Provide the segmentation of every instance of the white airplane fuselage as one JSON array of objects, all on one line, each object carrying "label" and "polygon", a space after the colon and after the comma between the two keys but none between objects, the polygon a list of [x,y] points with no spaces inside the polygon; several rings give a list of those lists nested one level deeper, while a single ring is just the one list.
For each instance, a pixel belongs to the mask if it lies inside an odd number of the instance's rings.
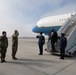
[{"label": "white airplane fuselage", "polygon": [[59,15],[47,17],[42,19],[38,21],[36,25],[33,29],[32,31],[36,33],[38,33],[42,32],[48,35],[52,29],[52,28],[56,30],[57,31],[62,25],[66,20],[76,13],[76,12],[72,13],[71,13]]}]

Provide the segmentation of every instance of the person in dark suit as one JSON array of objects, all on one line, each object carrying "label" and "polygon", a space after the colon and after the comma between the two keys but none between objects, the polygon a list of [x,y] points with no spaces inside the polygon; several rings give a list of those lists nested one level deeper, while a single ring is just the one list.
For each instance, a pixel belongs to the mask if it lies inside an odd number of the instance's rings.
[{"label": "person in dark suit", "polygon": [[39,55],[43,55],[43,46],[45,43],[45,38],[42,34],[42,32],[40,32],[40,35],[38,35],[35,37],[40,39],[38,41],[39,49],[39,53],[40,51]]},{"label": "person in dark suit", "polygon": [[64,59],[65,53],[65,49],[67,45],[67,38],[65,38],[65,34],[63,33],[62,32],[60,39],[60,59]]},{"label": "person in dark suit", "polygon": [[51,42],[52,52],[55,52],[56,51],[54,46],[57,41],[58,37],[58,36],[57,32],[53,29],[52,28],[51,33],[49,37],[49,41],[51,38]]}]

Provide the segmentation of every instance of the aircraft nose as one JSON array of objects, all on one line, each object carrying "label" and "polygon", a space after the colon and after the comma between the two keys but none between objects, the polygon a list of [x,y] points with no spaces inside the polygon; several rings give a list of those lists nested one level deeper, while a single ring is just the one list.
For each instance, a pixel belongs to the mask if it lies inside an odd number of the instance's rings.
[{"label": "aircraft nose", "polygon": [[33,32],[37,32],[37,26],[34,26],[32,30]]}]

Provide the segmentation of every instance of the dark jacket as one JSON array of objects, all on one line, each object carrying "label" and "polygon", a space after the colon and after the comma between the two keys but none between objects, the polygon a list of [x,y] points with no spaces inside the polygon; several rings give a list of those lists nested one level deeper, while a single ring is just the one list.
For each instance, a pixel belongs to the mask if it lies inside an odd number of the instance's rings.
[{"label": "dark jacket", "polygon": [[39,38],[38,43],[40,45],[46,44],[45,43],[45,38],[42,34],[41,36],[39,35],[35,38]]},{"label": "dark jacket", "polygon": [[60,37],[60,47],[65,48],[67,45],[67,39],[64,37]]},{"label": "dark jacket", "polygon": [[[49,40],[51,39],[51,42],[56,42],[58,39],[58,35],[56,31],[54,31],[52,37],[50,33]],[[51,33],[52,33],[52,32],[51,31]]]}]

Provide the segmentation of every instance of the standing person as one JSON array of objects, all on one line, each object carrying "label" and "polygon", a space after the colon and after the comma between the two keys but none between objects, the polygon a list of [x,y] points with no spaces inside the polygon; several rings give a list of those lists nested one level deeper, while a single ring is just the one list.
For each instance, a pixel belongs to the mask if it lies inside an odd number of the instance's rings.
[{"label": "standing person", "polygon": [[8,38],[5,36],[7,35],[5,30],[4,32],[3,30],[0,42],[1,46],[1,63],[6,62],[5,58],[6,56],[7,49],[8,45]]},{"label": "standing person", "polygon": [[43,46],[45,43],[45,38],[42,34],[42,33],[41,31],[39,36],[38,34],[36,38],[39,38],[38,44],[39,46],[39,53],[40,51],[39,55],[43,55]]},{"label": "standing person", "polygon": [[12,36],[12,58],[13,60],[17,60],[16,55],[18,47],[18,38],[19,32],[16,30],[15,30],[13,35]]},{"label": "standing person", "polygon": [[[1,35],[0,38],[0,55],[1,53],[1,42],[2,44],[1,39]],[[1,59],[1,54],[0,57]]]},{"label": "standing person", "polygon": [[65,35],[66,34],[62,33],[60,39],[60,59],[64,59],[65,53],[65,49],[67,45],[67,38],[66,40]]},{"label": "standing person", "polygon": [[55,52],[56,51],[54,46],[57,41],[58,37],[58,34],[57,33],[53,28],[49,37],[49,41],[51,38],[51,42],[52,52]]}]

